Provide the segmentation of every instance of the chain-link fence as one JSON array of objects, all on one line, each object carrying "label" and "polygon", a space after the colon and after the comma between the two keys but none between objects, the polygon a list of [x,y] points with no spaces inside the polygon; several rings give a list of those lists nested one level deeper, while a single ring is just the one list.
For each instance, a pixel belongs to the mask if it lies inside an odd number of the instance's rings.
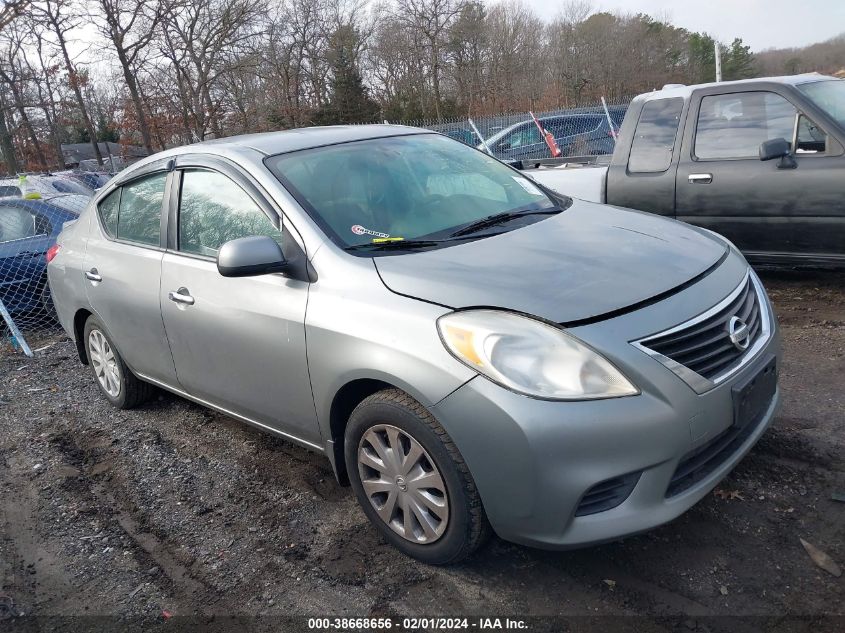
[{"label": "chain-link fence", "polygon": [[66,172],[61,174],[37,174],[0,180],[0,338],[0,347],[3,351],[16,350],[32,356],[31,341],[41,336],[56,333],[59,329],[47,279],[47,264],[58,235],[66,223],[76,220],[96,190],[108,179],[109,175],[77,172]]},{"label": "chain-link fence", "polygon": [[551,157],[551,149],[534,120],[534,116],[542,128],[550,133],[562,157],[611,155],[615,146],[615,140],[631,98],[624,98],[611,103],[598,102],[584,106],[540,112],[511,114],[483,117],[445,119],[441,120],[429,119],[389,122],[434,130],[469,145],[485,149],[484,144],[494,156],[503,160],[543,159]]}]

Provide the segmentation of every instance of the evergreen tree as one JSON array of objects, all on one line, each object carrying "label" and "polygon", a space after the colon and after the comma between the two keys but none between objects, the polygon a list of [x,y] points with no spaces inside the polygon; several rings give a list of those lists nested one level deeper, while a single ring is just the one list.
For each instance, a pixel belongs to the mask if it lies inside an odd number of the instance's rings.
[{"label": "evergreen tree", "polygon": [[723,80],[732,80],[750,78],[756,76],[756,60],[754,55],[750,50],[750,46],[744,45],[742,39],[736,38],[725,52],[723,49]]},{"label": "evergreen tree", "polygon": [[328,103],[321,107],[314,115],[314,122],[319,125],[358,123],[373,123],[378,121],[380,109],[378,104],[370,97],[368,89],[364,84],[356,62],[355,43],[360,41],[359,35],[352,26],[341,26],[333,33],[330,39],[329,61],[332,69],[331,89]]}]

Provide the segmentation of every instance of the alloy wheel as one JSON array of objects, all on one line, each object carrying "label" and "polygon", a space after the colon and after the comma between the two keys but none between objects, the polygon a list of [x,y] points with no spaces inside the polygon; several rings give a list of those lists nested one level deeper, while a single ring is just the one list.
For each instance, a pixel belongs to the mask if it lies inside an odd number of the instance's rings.
[{"label": "alloy wheel", "polygon": [[406,432],[392,425],[380,424],[368,428],[361,438],[358,448],[358,470],[364,492],[381,520],[406,540],[420,544],[429,544],[439,539],[445,532],[449,519],[449,501],[444,480],[433,461],[419,442]]}]

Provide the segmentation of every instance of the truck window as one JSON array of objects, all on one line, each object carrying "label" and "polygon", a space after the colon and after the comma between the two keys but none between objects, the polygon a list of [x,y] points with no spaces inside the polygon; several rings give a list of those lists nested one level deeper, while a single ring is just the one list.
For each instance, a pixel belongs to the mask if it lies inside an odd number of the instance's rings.
[{"label": "truck window", "polygon": [[628,165],[628,172],[646,173],[667,171],[671,163],[680,117],[684,102],[683,98],[672,98],[647,101],[640,115],[634,135]]},{"label": "truck window", "polygon": [[695,156],[700,159],[738,159],[743,158],[758,159],[760,145],[765,141],[778,138],[792,139],[796,108],[782,96],[769,92],[744,92],[704,97],[701,101],[694,145]]},{"label": "truck window", "polygon": [[797,131],[795,152],[799,154],[818,154],[827,152],[827,135],[812,121],[803,114],[799,117]]}]

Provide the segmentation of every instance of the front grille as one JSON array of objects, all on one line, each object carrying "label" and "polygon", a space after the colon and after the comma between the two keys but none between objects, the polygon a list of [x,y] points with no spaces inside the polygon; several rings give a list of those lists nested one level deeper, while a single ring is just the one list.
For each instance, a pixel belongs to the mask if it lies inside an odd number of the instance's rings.
[{"label": "front grille", "polygon": [[682,493],[704,479],[716,470],[727,460],[739,450],[742,445],[753,433],[765,417],[766,408],[756,418],[741,428],[731,426],[713,439],[696,449],[686,454],[679,463],[670,481],[666,494],[666,498],[672,497]]},{"label": "front grille", "polygon": [[629,497],[641,475],[641,471],[636,472],[606,480],[590,488],[582,498],[575,512],[575,516],[584,516],[608,510],[618,506]]},{"label": "front grille", "polygon": [[[711,379],[730,370],[753,344],[763,331],[763,317],[761,313],[760,299],[750,274],[744,284],[733,293],[726,304],[705,318],[693,321],[687,326],[674,329],[666,333],[641,341],[641,345],[695,372],[704,378]],[[749,335],[747,349],[740,349],[730,339],[728,330],[732,317],[737,317],[747,325]]]}]

